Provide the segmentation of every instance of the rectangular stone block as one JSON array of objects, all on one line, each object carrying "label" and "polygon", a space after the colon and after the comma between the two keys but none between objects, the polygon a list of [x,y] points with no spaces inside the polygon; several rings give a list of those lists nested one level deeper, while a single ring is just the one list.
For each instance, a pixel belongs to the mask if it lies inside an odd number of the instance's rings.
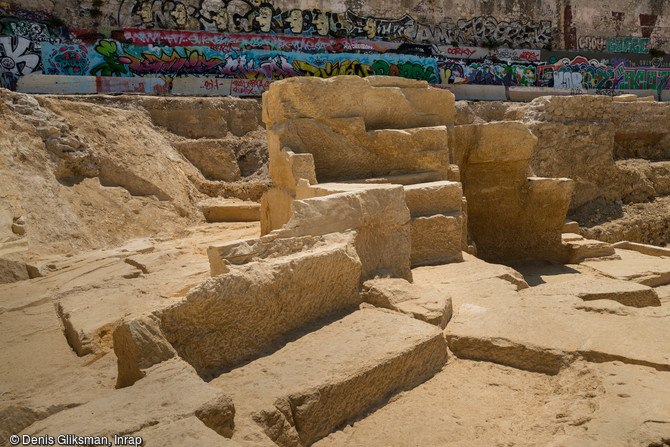
[{"label": "rectangular stone block", "polygon": [[410,223],[411,245],[411,251],[410,258],[412,267],[424,265],[431,265],[462,261],[462,230],[463,220],[460,214],[448,215],[438,214],[426,217],[419,217],[412,219]]},{"label": "rectangular stone block", "polygon": [[180,356],[192,365],[203,377],[230,368],[256,357],[271,349],[280,338],[316,320],[342,310],[355,308],[361,301],[358,291],[361,272],[361,263],[353,246],[353,233],[342,234],[340,240],[277,258],[265,259],[231,267],[229,272],[209,279],[190,291],[184,300],[163,311],[160,316],[162,333]]},{"label": "rectangular stone block", "polygon": [[441,331],[436,327],[403,315],[371,309],[362,309],[306,335],[268,356],[263,357],[215,379],[209,383],[229,394],[236,406],[236,428],[248,426],[251,419],[279,446],[307,446],[327,435],[344,422],[364,412],[396,391],[411,388],[428,379],[443,366],[447,358],[446,344]]},{"label": "rectangular stone block", "polygon": [[443,181],[436,182],[424,183],[404,186],[406,203],[410,211],[411,217],[418,217],[441,213],[461,212],[463,192],[461,184],[457,182]]}]

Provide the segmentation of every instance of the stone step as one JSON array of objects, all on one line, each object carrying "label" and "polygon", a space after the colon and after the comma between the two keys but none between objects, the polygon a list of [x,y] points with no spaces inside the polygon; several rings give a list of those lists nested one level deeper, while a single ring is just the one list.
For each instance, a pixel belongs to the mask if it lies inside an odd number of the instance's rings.
[{"label": "stone step", "polygon": [[586,301],[603,300],[612,300],[627,306],[636,307],[661,306],[661,302],[656,292],[653,288],[633,282],[606,278],[596,278],[577,274],[575,279],[554,283],[542,284],[532,288],[532,296],[574,295]]},{"label": "stone step", "polygon": [[670,258],[670,248],[632,242],[626,241],[622,241],[612,244],[616,249],[620,249],[636,251],[643,254],[651,256],[665,257]]},{"label": "stone step", "polygon": [[585,265],[611,278],[633,281],[648,286],[655,287],[670,284],[670,260],[664,257],[652,256],[637,252],[638,251],[616,249],[616,253],[620,259],[602,260],[592,260],[582,263]]},{"label": "stone step", "polygon": [[441,331],[435,326],[392,312],[372,309],[361,309],[301,337],[268,356],[262,357],[212,380],[209,384],[221,389],[232,397],[236,409],[234,441],[254,440],[254,432],[262,431],[279,446],[309,445],[333,431],[336,427],[369,409],[397,391],[412,388],[433,376],[445,364],[447,357],[446,344]]},{"label": "stone step", "polygon": [[213,199],[208,199],[198,204],[203,213],[207,222],[247,222],[260,220],[260,204],[255,202],[224,199]]},{"label": "stone step", "polygon": [[[192,441],[188,443],[176,442],[181,436],[175,427],[190,425],[187,435],[202,440],[204,445],[217,445],[232,446],[236,444],[226,439],[231,437],[235,410],[233,401],[218,389],[203,381],[189,365],[179,359],[170,359],[149,369],[146,376],[132,387],[111,391],[84,404],[64,410],[35,423],[24,431],[32,436],[41,436],[59,434],[74,434],[78,436],[108,437],[110,445],[122,445],[115,441],[115,435],[140,436],[146,445],[152,446],[167,445],[197,445]],[[171,442],[164,442],[170,432],[172,437]],[[216,417],[210,417],[215,412]]]},{"label": "stone step", "polygon": [[562,242],[569,242],[580,241],[585,240],[585,238],[579,234],[567,232],[563,232],[561,238]]},{"label": "stone step", "polygon": [[670,336],[670,326],[666,323],[668,312],[658,307],[640,309],[630,308],[619,304],[603,305],[602,301],[585,303],[573,296],[560,295],[548,297],[533,295],[534,287],[520,292],[520,297],[504,296],[499,300],[476,304],[461,304],[445,331],[450,349],[459,358],[489,361],[531,371],[556,374],[565,366],[577,359],[595,362],[619,361],[629,364],[645,365],[661,371],[670,371],[670,345],[666,342]]},{"label": "stone step", "polygon": [[452,303],[448,293],[448,286],[442,285],[436,285],[424,286],[411,283],[401,278],[375,278],[364,283],[361,292],[362,299],[375,306],[389,309],[409,315],[415,318],[444,328],[452,316]]},{"label": "stone step", "polygon": [[567,263],[572,264],[576,264],[580,263],[586,259],[593,258],[597,258],[614,256],[615,252],[614,248],[611,244],[600,241],[587,239],[583,239],[581,240],[563,241],[563,246],[567,251]]}]

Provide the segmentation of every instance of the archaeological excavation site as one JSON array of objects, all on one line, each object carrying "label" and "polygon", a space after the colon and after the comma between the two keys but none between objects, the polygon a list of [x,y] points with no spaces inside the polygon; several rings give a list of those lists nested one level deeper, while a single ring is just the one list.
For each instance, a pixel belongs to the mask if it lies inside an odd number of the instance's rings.
[{"label": "archaeological excavation site", "polygon": [[255,2],[244,0],[27,0],[19,4],[0,3],[0,445],[113,446],[361,447],[670,446],[670,101],[670,7],[663,1],[602,0],[424,1]]}]

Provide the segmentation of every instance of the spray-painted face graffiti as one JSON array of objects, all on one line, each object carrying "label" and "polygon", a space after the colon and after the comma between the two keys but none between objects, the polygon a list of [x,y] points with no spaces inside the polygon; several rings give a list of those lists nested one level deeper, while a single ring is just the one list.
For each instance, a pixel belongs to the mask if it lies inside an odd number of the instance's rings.
[{"label": "spray-painted face graffiti", "polygon": [[152,1],[145,1],[140,4],[140,8],[138,10],[138,14],[141,20],[143,25],[148,26],[153,26],[153,20]]},{"label": "spray-painted face graffiti", "polygon": [[175,9],[170,15],[174,20],[176,24],[178,29],[183,29],[186,27],[188,18],[187,13],[186,7],[181,3],[177,3]]},{"label": "spray-painted face graffiti", "polygon": [[376,22],[374,18],[370,17],[366,18],[366,23],[363,29],[366,33],[368,38],[373,39],[376,35]]},{"label": "spray-painted face graffiti", "polygon": [[290,10],[290,12],[286,20],[290,27],[291,32],[295,34],[301,34],[303,30],[303,14],[301,10],[297,9]]},{"label": "spray-painted face graffiti", "polygon": [[318,9],[314,9],[313,12],[314,16],[313,17],[313,25],[316,30],[317,34],[321,36],[326,36],[329,32],[329,18],[326,13]]},{"label": "spray-painted face graffiti", "polygon": [[270,32],[272,25],[273,9],[272,5],[266,4],[262,4],[258,10],[259,14],[256,18],[256,22],[258,23],[259,29],[262,32]]},{"label": "spray-painted face graffiti", "polygon": [[219,10],[221,11],[211,13],[211,18],[215,24],[218,31],[226,31],[228,26],[228,15],[225,10]]}]

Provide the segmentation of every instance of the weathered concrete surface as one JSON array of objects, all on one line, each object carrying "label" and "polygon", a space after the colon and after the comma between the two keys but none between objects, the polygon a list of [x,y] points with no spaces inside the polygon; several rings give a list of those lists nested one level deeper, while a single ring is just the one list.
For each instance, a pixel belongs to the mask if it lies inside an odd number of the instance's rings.
[{"label": "weathered concrete surface", "polygon": [[[361,264],[354,248],[354,234],[343,234],[338,241],[281,257],[266,259],[230,267],[229,272],[207,280],[190,291],[184,300],[161,312],[160,317],[162,332],[177,352],[203,376],[238,365],[274,348],[280,338],[322,317],[354,307],[360,303],[358,288],[361,275]],[[120,365],[126,359],[120,358]]]},{"label": "weathered concrete surface", "polygon": [[236,402],[236,424],[240,437],[250,437],[252,432],[262,430],[280,446],[310,445],[344,422],[358,415],[397,391],[414,387],[432,376],[445,364],[447,355],[445,342],[440,330],[432,325],[393,313],[371,309],[362,309],[305,335],[269,356],[260,358],[213,380],[210,385],[220,388]]},{"label": "weathered concrete surface", "polygon": [[78,407],[63,411],[30,426],[28,433],[35,436],[57,433],[69,433],[85,436],[107,436],[114,440],[114,434],[134,434],[145,428],[163,424],[168,424],[193,416],[200,407],[221,392],[216,388],[202,381],[191,366],[180,360],[175,359],[157,365],[149,370],[147,376],[132,387],[113,391]]},{"label": "weathered concrete surface", "polygon": [[633,251],[616,249],[616,254],[622,259],[618,260],[596,260],[585,262],[585,265],[609,277],[635,282],[653,287],[668,284],[670,283],[670,264],[667,259],[647,255]]},{"label": "weathered concrete surface", "polygon": [[376,278],[363,283],[361,290],[361,296],[366,302],[378,307],[386,308],[410,315],[415,318],[444,328],[452,317],[452,305],[447,286],[423,287],[399,278]]}]

